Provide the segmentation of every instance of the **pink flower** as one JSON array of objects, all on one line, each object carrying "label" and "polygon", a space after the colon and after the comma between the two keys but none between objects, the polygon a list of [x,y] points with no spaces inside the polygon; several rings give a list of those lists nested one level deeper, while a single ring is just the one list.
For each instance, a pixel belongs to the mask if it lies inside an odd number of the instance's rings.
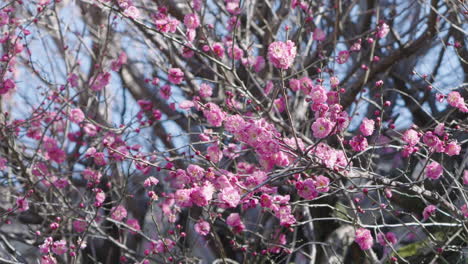
[{"label": "pink flower", "polygon": [[459,155],[461,150],[461,146],[455,141],[452,141],[448,143],[447,144],[445,147],[445,153],[450,156]]},{"label": "pink flower", "polygon": [[245,229],[245,225],[242,222],[238,213],[232,213],[227,217],[226,221],[227,225],[228,225],[234,228],[234,232],[236,233],[240,233],[241,232]]},{"label": "pink flower", "polygon": [[213,103],[207,103],[204,110],[203,109],[203,113],[209,124],[215,127],[220,127],[222,124],[226,116],[225,112],[220,109],[219,106]]},{"label": "pink flower", "polygon": [[434,129],[434,133],[439,136],[443,136],[444,134],[445,127],[444,123],[439,123]]},{"label": "pink flower", "polygon": [[313,180],[311,179],[307,179],[303,181],[298,181],[295,186],[298,191],[298,195],[305,199],[309,200],[316,199],[314,198],[318,197],[318,193],[316,189],[316,186]]},{"label": "pink flower", "polygon": [[29,208],[29,204],[27,199],[25,198],[17,198],[16,203],[17,206],[19,211],[22,212],[27,211]]},{"label": "pink flower", "polygon": [[378,243],[382,245],[382,246],[386,246],[388,244],[395,245],[397,242],[397,238],[394,232],[389,232],[385,234],[384,233],[380,233],[377,235],[377,239]]},{"label": "pink flower", "polygon": [[200,97],[204,98],[211,97],[212,95],[212,88],[209,84],[203,83],[200,86],[200,88],[199,93]]},{"label": "pink flower", "polygon": [[366,229],[362,228],[360,228],[356,230],[356,235],[355,242],[359,245],[362,250],[367,250],[371,248],[372,248],[373,242],[373,238],[370,231]]},{"label": "pink flower", "polygon": [[39,250],[42,254],[46,254],[50,252],[50,248],[53,243],[53,238],[51,237],[47,237],[41,245],[39,245]]},{"label": "pink flower", "polygon": [[330,179],[322,175],[318,175],[320,176],[317,176],[315,181],[314,183],[316,188],[318,192],[328,192],[330,188],[329,187]]},{"label": "pink flower", "polygon": [[41,257],[41,264],[56,264],[57,262],[57,261],[54,257],[49,255],[46,255]]},{"label": "pink flower", "polygon": [[166,100],[168,100],[172,94],[171,90],[171,86],[167,84],[163,86],[160,89],[159,93],[162,98]]},{"label": "pink flower", "polygon": [[348,51],[340,51],[336,59],[337,63],[342,64],[346,63],[349,58],[349,56],[350,56]]},{"label": "pink flower", "polygon": [[85,231],[87,227],[88,224],[87,223],[85,220],[80,219],[78,220],[74,220],[72,224],[73,226],[73,228],[76,232],[81,233]]},{"label": "pink flower", "polygon": [[0,83],[0,95],[2,95],[8,93],[9,91],[14,89],[16,85],[15,85],[14,81],[10,79],[7,79]]},{"label": "pink flower", "polygon": [[75,108],[71,110],[70,111],[70,117],[69,117],[71,122],[78,124],[82,122],[85,118],[84,113],[79,108]]},{"label": "pink flower", "polygon": [[239,204],[240,200],[240,196],[237,190],[231,187],[227,187],[227,188],[222,189],[218,197],[219,197],[219,200],[225,204],[228,208],[234,208]]},{"label": "pink flower", "polygon": [[408,129],[403,135],[402,140],[409,144],[410,146],[414,146],[415,145],[419,142],[420,138],[419,133],[412,129]]},{"label": "pink flower", "polygon": [[104,192],[102,191],[98,191],[95,196],[95,204],[97,207],[101,206],[103,202],[104,202],[106,197]]},{"label": "pink flower", "polygon": [[423,219],[426,220],[431,216],[433,216],[435,214],[436,210],[436,206],[432,205],[428,205],[428,206],[424,208],[422,215],[423,215]]},{"label": "pink flower", "polygon": [[380,24],[377,28],[377,30],[376,34],[378,38],[382,38],[387,37],[385,36],[389,33],[390,29],[389,26],[385,23]]},{"label": "pink flower", "polygon": [[222,58],[224,55],[225,50],[222,43],[216,42],[218,43],[214,43],[212,49],[215,54],[220,58]]},{"label": "pink flower", "polygon": [[196,205],[201,207],[206,206],[207,206],[212,199],[214,192],[214,187],[210,184],[208,184],[203,186],[195,188],[191,193],[190,196],[192,202]]},{"label": "pink flower", "polygon": [[2,10],[1,12],[0,10],[0,26],[3,26],[8,24],[9,22],[9,17],[8,13]]},{"label": "pink flower", "polygon": [[468,217],[468,205],[466,204],[465,204],[460,208],[462,213],[463,213],[464,217]]},{"label": "pink flower", "polygon": [[168,72],[168,78],[170,82],[174,84],[178,84],[182,83],[184,79],[184,75],[183,71],[179,68],[170,68]]},{"label": "pink flower", "polygon": [[118,205],[118,206],[111,209],[111,218],[117,221],[122,221],[126,216],[127,218],[127,211],[124,206],[120,205]]},{"label": "pink flower", "polygon": [[84,132],[89,136],[95,136],[97,134],[97,130],[96,126],[90,123],[86,123],[83,127]]},{"label": "pink flower", "polygon": [[66,241],[62,239],[63,240],[55,241],[52,246],[52,250],[55,254],[60,255],[61,255],[67,252],[68,249],[66,245]]},{"label": "pink flower", "polygon": [[468,110],[464,102],[464,100],[460,93],[455,91],[453,91],[448,94],[447,99],[448,103],[453,107],[459,108],[460,110],[460,111],[464,112],[468,111]]},{"label": "pink flower", "polygon": [[349,142],[350,145],[353,150],[358,152],[363,151],[368,147],[368,143],[366,138],[361,135],[356,135],[358,136],[354,136]]},{"label": "pink flower", "polygon": [[192,201],[191,200],[190,195],[192,191],[191,189],[179,189],[175,192],[174,199],[176,204],[181,207],[189,207],[193,205]]},{"label": "pink flower", "polygon": [[[137,219],[131,218],[126,221],[126,224],[130,227],[138,231],[142,230],[141,229],[141,228]],[[136,234],[138,233],[132,230],[130,230],[130,233],[132,234]]]},{"label": "pink flower", "polygon": [[144,182],[144,186],[146,187],[149,187],[157,185],[159,182],[159,180],[152,176],[148,177]]},{"label": "pink flower", "polygon": [[111,64],[111,69],[116,72],[120,70],[121,66],[127,63],[127,55],[126,53],[122,51],[119,56],[117,60],[113,61]]},{"label": "pink flower", "polygon": [[361,132],[364,136],[368,136],[372,135],[374,131],[375,121],[367,118],[364,118],[364,119],[359,127]]},{"label": "pink flower", "polygon": [[286,43],[278,41],[270,44],[268,50],[268,57],[270,61],[276,68],[283,69],[288,69],[292,64],[296,55],[296,48],[294,42],[288,40]]},{"label": "pink flower", "polygon": [[463,184],[468,185],[468,170],[464,170],[463,177]]},{"label": "pink flower", "polygon": [[359,39],[358,38],[358,42],[357,40],[350,48],[350,51],[355,52],[360,51],[361,49],[361,41],[363,40]]},{"label": "pink flower", "polygon": [[326,35],[324,31],[317,27],[313,32],[313,39],[317,41],[324,41],[326,37]]},{"label": "pink flower", "polygon": [[135,19],[139,18],[140,16],[140,12],[136,7],[132,5],[125,9],[124,14],[130,18]]},{"label": "pink flower", "polygon": [[254,65],[253,68],[254,66],[254,71],[258,73],[264,69],[265,65],[265,60],[263,56],[257,56],[255,59]]},{"label": "pink flower", "polygon": [[193,13],[191,14],[189,14],[185,15],[184,19],[184,23],[187,28],[190,29],[195,29],[200,26],[200,21],[198,15]]},{"label": "pink flower", "polygon": [[312,88],[310,94],[309,94],[314,103],[318,104],[325,103],[327,100],[328,99],[327,94],[325,90],[322,86],[318,85]]},{"label": "pink flower", "polygon": [[223,152],[219,149],[218,145],[211,145],[211,146],[207,148],[207,154],[212,162],[214,163],[218,163],[222,158],[223,156]]},{"label": "pink flower", "polygon": [[205,174],[205,170],[199,166],[198,165],[190,164],[187,168],[187,173],[193,181],[197,181],[202,179],[203,178]]},{"label": "pink flower", "polygon": [[431,179],[435,180],[439,178],[443,173],[443,168],[438,162],[434,161],[433,160],[426,168],[426,176]]},{"label": "pink flower", "polygon": [[300,80],[296,79],[293,79],[293,78],[289,80],[289,86],[292,91],[296,92],[301,89],[301,84]]},{"label": "pink flower", "polygon": [[333,124],[332,123],[329,119],[321,117],[322,118],[319,118],[313,123],[311,127],[313,132],[314,137],[319,138],[319,139],[327,137],[329,135],[333,128]]},{"label": "pink flower", "polygon": [[209,234],[210,230],[210,226],[208,222],[203,220],[199,220],[194,226],[195,231],[199,234],[203,236],[205,236]]},{"label": "pink flower", "polygon": [[99,73],[94,79],[91,83],[91,84],[90,88],[94,91],[100,91],[108,85],[110,81],[111,76],[109,72],[105,72],[103,73]]}]

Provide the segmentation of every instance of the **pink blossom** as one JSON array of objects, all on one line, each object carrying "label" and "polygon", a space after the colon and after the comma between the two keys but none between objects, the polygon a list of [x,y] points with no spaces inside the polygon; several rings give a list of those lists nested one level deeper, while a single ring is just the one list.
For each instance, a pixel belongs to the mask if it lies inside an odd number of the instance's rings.
[{"label": "pink blossom", "polygon": [[350,51],[355,52],[360,51],[361,49],[361,39],[357,39],[359,40],[354,43],[353,44],[350,48]]},{"label": "pink blossom", "polygon": [[162,86],[159,92],[160,96],[165,100],[168,100],[172,94],[171,87],[171,86],[167,84],[163,86]]},{"label": "pink blossom", "polygon": [[419,142],[420,138],[420,135],[415,130],[411,129],[408,129],[403,135],[402,140],[409,144],[410,146],[414,146],[415,145]]},{"label": "pink blossom", "polygon": [[81,233],[85,231],[87,227],[88,224],[87,223],[85,220],[80,219],[78,220],[74,220],[73,223],[73,227],[76,232]]},{"label": "pink blossom", "polygon": [[148,177],[144,182],[144,186],[146,187],[149,187],[157,185],[159,182],[159,180],[152,176]]},{"label": "pink blossom", "polygon": [[346,63],[349,58],[349,56],[350,56],[348,51],[340,51],[336,59],[337,63],[342,64]]},{"label": "pink blossom", "polygon": [[[41,264],[56,264],[57,262],[57,261],[54,257],[49,255],[46,255],[41,257]],[[51,0],[47,0],[49,1]]]},{"label": "pink blossom", "polygon": [[234,232],[236,233],[240,233],[241,232],[245,229],[245,225],[243,223],[240,218],[240,215],[237,213],[231,213],[226,219],[226,224],[234,228]]},{"label": "pink blossom", "polygon": [[313,87],[310,94],[311,98],[312,99],[314,103],[320,104],[321,103],[325,103],[327,100],[328,99],[327,94],[325,90],[322,86],[318,85],[317,85]]},{"label": "pink blossom", "polygon": [[319,139],[327,137],[329,135],[333,128],[333,124],[332,123],[329,119],[320,117],[322,118],[319,118],[313,123],[311,127],[313,132],[314,137],[319,138]]},{"label": "pink blossom", "polygon": [[179,68],[172,68],[168,70],[168,78],[170,82],[174,84],[178,84],[182,83],[184,79],[184,75],[183,71]]},{"label": "pink blossom", "polygon": [[208,222],[203,220],[199,220],[194,226],[195,231],[199,234],[203,236],[205,236],[209,234],[210,230],[210,226]]},{"label": "pink blossom", "polygon": [[463,184],[468,185],[468,170],[464,170],[463,177]]},{"label": "pink blossom", "polygon": [[2,171],[6,169],[7,167],[7,159],[6,159],[2,157],[0,157],[0,171]]},{"label": "pink blossom", "polygon": [[377,28],[377,30],[376,34],[378,38],[385,38],[389,32],[390,30],[389,26],[385,23],[381,23]]},{"label": "pink blossom", "polygon": [[3,26],[8,24],[9,22],[9,17],[8,13],[2,10],[1,12],[0,10],[0,26]]},{"label": "pink blossom", "polygon": [[206,185],[199,187],[197,187],[191,192],[190,197],[192,202],[196,205],[201,207],[206,206],[207,206],[212,199],[214,192],[214,187],[210,184],[206,184]]},{"label": "pink blossom", "polygon": [[394,232],[389,232],[385,234],[384,233],[380,233],[377,235],[377,239],[378,243],[382,245],[382,246],[386,246],[388,244],[395,245],[397,242],[397,238]]},{"label": "pink blossom", "polygon": [[55,241],[52,246],[52,250],[55,254],[60,255],[61,255],[67,252],[68,248],[67,247],[66,241],[62,239],[63,240]]},{"label": "pink blossom", "polygon": [[225,51],[222,43],[216,42],[218,43],[214,43],[212,49],[215,54],[220,58],[221,58],[225,55],[224,54]]},{"label": "pink blossom", "polygon": [[330,181],[329,178],[322,175],[318,175],[320,176],[317,176],[315,181],[314,183],[316,188],[318,192],[328,192],[330,188],[329,189],[329,185]]},{"label": "pink blossom", "polygon": [[283,69],[287,69],[291,67],[293,62],[296,55],[296,47],[293,41],[288,40],[286,43],[278,41],[270,44],[268,50],[268,57],[270,61],[276,68]]},{"label": "pink blossom", "polygon": [[303,181],[298,181],[296,184],[296,188],[298,191],[298,195],[305,199],[309,200],[316,199],[314,198],[318,197],[318,191],[316,190],[316,186],[313,180],[311,179],[307,179]]},{"label": "pink blossom", "polygon": [[200,21],[198,15],[193,13],[185,15],[184,19],[184,23],[187,28],[190,29],[195,29],[200,26]]},{"label": "pink blossom", "polygon": [[77,124],[81,123],[85,118],[84,113],[79,108],[75,108],[70,110],[70,121]]},{"label": "pink blossom", "polygon": [[[138,231],[142,230],[141,229],[141,228],[137,219],[131,218],[126,221],[126,224],[130,227]],[[130,233],[132,234],[136,234],[138,233],[132,230],[130,230]]]},{"label": "pink blossom", "polygon": [[426,176],[431,179],[435,180],[439,178],[443,173],[443,168],[438,162],[434,161],[433,160],[426,168]]},{"label": "pink blossom", "polygon": [[205,170],[199,166],[198,165],[190,164],[187,168],[187,174],[191,177],[193,181],[197,181],[202,179],[205,173]]},{"label": "pink blossom", "polygon": [[228,188],[223,188],[218,196],[220,201],[224,203],[229,208],[234,208],[239,204],[240,200],[240,196],[237,190],[231,187],[226,187]]},{"label": "pink blossom", "polygon": [[465,204],[460,208],[462,213],[463,213],[464,217],[468,217],[468,205],[466,204]]},{"label": "pink blossom", "polygon": [[213,103],[207,103],[204,110],[203,109],[203,113],[209,124],[215,127],[220,127],[222,124],[226,116],[225,112],[221,110],[219,106]]},{"label": "pink blossom", "polygon": [[468,112],[468,108],[465,103],[463,98],[460,93],[456,91],[453,91],[449,93],[447,97],[448,104],[459,109],[460,111],[464,112]]},{"label": "pink blossom", "polygon": [[332,88],[335,88],[339,86],[340,82],[341,81],[337,78],[339,77],[333,76],[331,76],[330,79],[330,84]]},{"label": "pink blossom", "polygon": [[313,39],[317,41],[324,41],[326,37],[326,35],[324,31],[317,27],[313,32]]},{"label": "pink blossom", "polygon": [[97,130],[96,126],[90,123],[86,123],[83,127],[84,132],[89,136],[95,136],[97,134]]},{"label": "pink blossom", "polygon": [[350,145],[353,150],[358,152],[363,151],[368,147],[368,143],[366,138],[361,135],[356,135],[358,136],[354,136],[349,142]]},{"label": "pink blossom", "polygon": [[95,196],[95,205],[99,207],[100,206],[101,206],[103,202],[104,202],[106,197],[104,192],[102,191],[98,191]]},{"label": "pink blossom", "polygon": [[211,145],[211,146],[207,148],[207,154],[212,162],[214,163],[218,163],[222,158],[223,156],[223,152],[219,149],[218,145]]},{"label": "pink blossom", "polygon": [[289,80],[289,86],[292,91],[296,92],[301,88],[301,84],[300,80],[297,79],[293,79],[293,78]]},{"label": "pink blossom", "polygon": [[53,238],[51,237],[47,237],[41,245],[39,245],[39,250],[42,254],[46,254],[50,252],[50,247],[52,246],[53,242]]},{"label": "pink blossom", "polygon": [[14,81],[10,79],[7,79],[0,83],[0,95],[7,94],[9,91],[14,89],[16,85],[15,85]]},{"label": "pink blossom", "polygon": [[364,119],[359,127],[361,132],[364,136],[368,136],[372,135],[374,131],[375,121],[367,118],[364,118]]},{"label": "pink blossom", "polygon": [[27,199],[26,198],[18,197],[16,201],[16,205],[17,205],[19,211],[22,212],[27,211],[29,208],[29,204]]},{"label": "pink blossom", "polygon": [[100,73],[92,80],[90,88],[94,91],[100,91],[108,85],[110,81],[111,76],[109,72],[103,72],[105,73]]},{"label": "pink blossom", "polygon": [[372,248],[373,242],[373,238],[370,231],[368,229],[360,228],[356,230],[356,234],[355,242],[359,245],[362,250],[367,250]]},{"label": "pink blossom", "polygon": [[445,127],[444,123],[439,123],[434,129],[434,133],[439,136],[443,136],[444,134]]},{"label": "pink blossom", "polygon": [[138,19],[140,16],[140,12],[134,5],[130,6],[124,10],[124,14],[130,18],[133,19]]},{"label": "pink blossom", "polygon": [[445,153],[450,156],[459,155],[461,150],[461,146],[455,141],[450,141],[452,142],[447,143],[445,147]]},{"label": "pink blossom", "polygon": [[257,74],[258,73],[264,69],[265,65],[265,60],[263,56],[257,56],[255,59],[254,66],[253,64],[254,70]]},{"label": "pink blossom", "polygon": [[120,205],[117,206],[111,209],[111,218],[117,221],[122,221],[126,216],[127,218],[127,211],[124,206]]},{"label": "pink blossom", "polygon": [[429,219],[429,217],[434,215],[436,211],[436,206],[432,205],[428,205],[428,206],[424,208],[422,215],[423,215],[423,219],[425,220]]},{"label": "pink blossom", "polygon": [[174,199],[176,204],[181,207],[189,207],[193,205],[190,195],[192,191],[191,189],[178,189],[175,193]]},{"label": "pink blossom", "polygon": [[202,83],[200,86],[200,88],[199,93],[200,97],[204,98],[211,97],[213,92],[212,89],[212,88],[209,84],[205,83]]},{"label": "pink blossom", "polygon": [[127,63],[127,55],[126,53],[122,51],[119,56],[117,60],[113,61],[111,64],[111,69],[116,72],[120,70],[121,66]]},{"label": "pink blossom", "polygon": [[235,59],[233,60],[238,60],[242,59],[244,55],[244,51],[237,45],[232,46],[232,42],[230,42],[226,45],[230,48],[228,48],[228,53],[229,57]]}]

